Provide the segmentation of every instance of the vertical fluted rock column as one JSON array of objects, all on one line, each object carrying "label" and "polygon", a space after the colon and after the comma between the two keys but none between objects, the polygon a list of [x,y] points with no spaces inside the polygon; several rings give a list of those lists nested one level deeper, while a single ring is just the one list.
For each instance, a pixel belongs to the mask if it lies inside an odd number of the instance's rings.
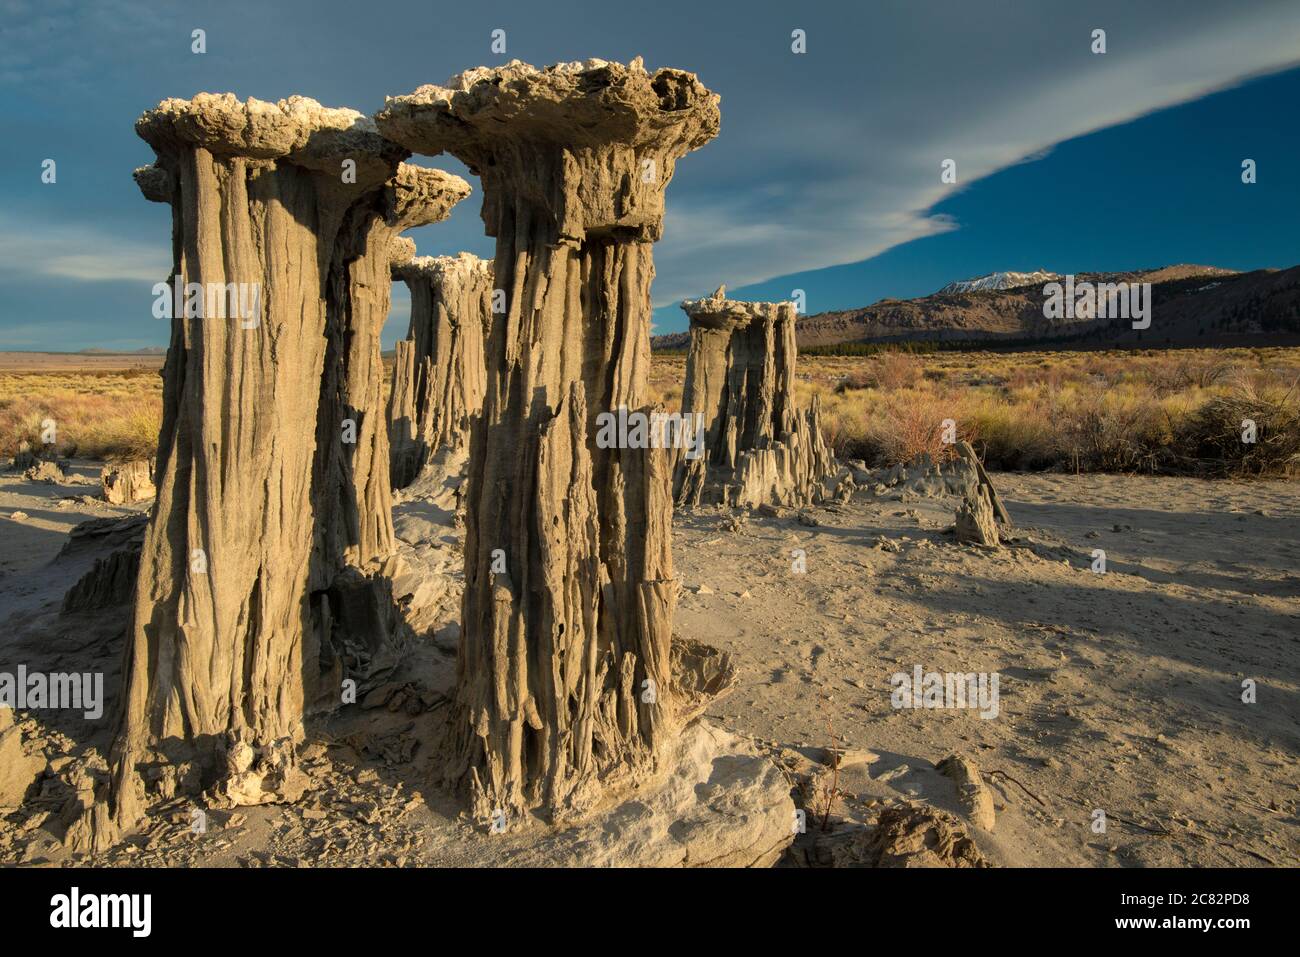
[{"label": "vertical fluted rock column", "polygon": [[797,313],[793,303],[755,303],[727,299],[722,286],[710,297],[681,304],[690,319],[690,341],[682,403],[683,413],[704,415],[705,453],[694,460],[679,454],[675,480],[675,499],[679,505],[692,506],[705,502],[745,506],[764,504],[801,505],[821,500],[824,480],[834,469],[834,461],[820,429],[820,406],[816,398],[808,409],[796,409],[794,398],[794,374],[797,351],[795,328]]},{"label": "vertical fluted rock column", "polygon": [[467,445],[470,419],[481,411],[486,384],[484,341],[489,324],[493,288],[492,265],[466,252],[457,256],[418,257],[393,265],[393,276],[406,282],[411,295],[411,316],[407,340],[397,342],[393,389],[388,408],[392,487],[401,489],[413,481],[433,453],[441,449],[459,449]]},{"label": "vertical fluted rock column", "polygon": [[321,585],[327,584],[345,564],[366,569],[395,552],[383,373],[380,334],[391,304],[393,242],[400,231],[445,220],[454,205],[468,195],[471,187],[461,178],[445,172],[403,163],[373,202],[351,206],[333,254],[327,294],[331,309],[321,400],[325,413],[320,416],[316,484],[324,498],[319,502],[324,540],[318,554],[327,560],[318,577]]},{"label": "vertical fluted rock column", "polygon": [[671,563],[671,461],[662,450],[603,448],[595,443],[597,414],[646,404],[653,243],[661,236],[664,194],[678,158],[710,141],[719,127],[718,98],[689,73],[665,68],[649,75],[637,60],[628,66],[598,60],[539,69],[520,63],[465,72],[444,88],[428,86],[389,101],[376,120],[383,134],[420,153],[453,153],[483,179],[485,229],[496,238],[495,283],[506,294],[506,313],[492,316],[482,420],[472,432],[466,522],[466,577],[451,779],[465,785],[476,817],[534,811],[556,820],[591,804],[608,782],[633,780],[654,766],[684,717],[670,680],[671,625],[677,590]]},{"label": "vertical fluted rock column", "polygon": [[370,201],[350,205],[335,247],[326,285],[327,317],[324,373],[321,379],[313,494],[318,519],[310,585],[313,619],[306,670],[319,690],[308,701],[308,711],[327,710],[338,705],[338,689],[344,675],[363,680],[394,665],[407,630],[392,592],[397,544],[392,522],[392,489],[380,335],[391,305],[391,260],[401,231],[441,221],[471,189],[464,180],[446,172],[403,163]]},{"label": "vertical fluted rock column", "polygon": [[[249,805],[294,796],[301,785],[293,754],[322,653],[310,595],[332,572],[383,547],[381,535],[337,535],[329,502],[351,499],[362,510],[386,508],[386,497],[370,494],[369,473],[387,494],[387,453],[380,398],[365,380],[377,355],[377,297],[388,298],[388,231],[414,224],[412,174],[398,170],[407,151],[376,134],[372,121],[353,110],[328,109],[300,96],[274,104],[202,93],[191,100],[167,100],[141,117],[135,128],[157,153],[156,164],[135,173],[145,197],[172,205],[173,254],[171,339],[164,374],[164,409],[156,471],[157,498],[143,544],[126,656],[110,792],[75,829],[73,842],[105,846],[141,812],[138,765],[155,762],[154,778],[191,762],[218,802]],[[335,428],[345,407],[380,431],[366,470],[331,468],[332,446],[349,441]],[[360,278],[374,258],[382,262],[383,284],[368,285]]]}]

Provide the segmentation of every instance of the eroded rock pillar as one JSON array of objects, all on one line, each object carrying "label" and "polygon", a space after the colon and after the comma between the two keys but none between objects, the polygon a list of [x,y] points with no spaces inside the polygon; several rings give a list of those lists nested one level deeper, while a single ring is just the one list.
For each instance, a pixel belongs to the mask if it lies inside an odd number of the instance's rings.
[{"label": "eroded rock pillar", "polygon": [[[442,171],[402,163],[372,203],[358,203],[350,208],[334,252],[327,293],[332,312],[322,389],[319,446],[326,454],[318,457],[317,486],[326,497],[321,503],[325,540],[320,553],[338,563],[367,567],[395,552],[389,458],[380,334],[391,305],[391,260],[394,241],[401,231],[442,221],[471,190],[465,180]],[[339,571],[337,567],[323,569],[326,580]],[[351,441],[337,441],[340,434]]]},{"label": "eroded rock pillar", "polygon": [[797,353],[794,304],[744,302],[726,298],[724,286],[710,297],[681,304],[690,319],[690,341],[682,403],[683,414],[704,415],[704,453],[693,459],[679,453],[674,488],[676,503],[687,507],[704,503],[752,506],[767,503],[794,507],[822,500],[824,479],[834,471],[834,460],[820,429],[820,405],[816,398],[806,410],[795,407],[794,374]]},{"label": "eroded rock pillar", "polygon": [[[171,204],[173,220],[172,332],[164,374],[164,410],[155,475],[157,499],[144,539],[127,647],[111,786],[70,834],[74,843],[104,847],[142,811],[141,769],[151,781],[199,780],[218,803],[253,804],[294,797],[303,785],[293,755],[322,652],[310,595],[340,568],[383,552],[386,515],[367,519],[366,514],[386,507],[387,454],[381,402],[366,378],[378,357],[379,296],[388,299],[388,231],[405,227],[424,172],[398,171],[406,151],[378,135],[366,116],[296,97],[274,104],[203,93],[191,100],[167,100],[141,117],[135,128],[157,153],[157,163],[135,174],[145,198]],[[332,430],[343,409],[354,410],[379,438],[349,453],[348,471],[329,465],[346,436]],[[349,499],[357,503],[357,522],[340,535],[329,502]],[[369,283],[374,258],[382,261],[383,283]]]},{"label": "eroded rock pillar", "polygon": [[471,438],[462,632],[451,779],[466,787],[476,817],[515,816],[534,809],[555,820],[592,804],[605,784],[646,774],[688,714],[671,678],[671,625],[677,590],[671,563],[671,460],[663,450],[597,447],[595,417],[623,406],[636,411],[646,405],[653,244],[661,235],[664,191],[678,158],[710,141],[719,127],[718,98],[687,72],[590,61],[538,69],[519,63],[468,71],[443,88],[428,86],[389,101],[377,118],[381,133],[418,152],[454,154],[483,179],[485,229],[496,238],[495,282],[506,294],[507,312],[492,317],[487,344],[487,378],[482,419]]},{"label": "eroded rock pillar", "polygon": [[407,339],[396,343],[394,382],[388,409],[391,461],[390,471],[394,489],[405,487],[415,478],[434,453],[441,449],[459,450],[467,445],[470,419],[481,412],[486,383],[484,348],[492,301],[492,264],[467,253],[456,256],[418,257],[393,264],[393,276],[406,282],[411,296],[411,317]]},{"label": "eroded rock pillar", "polygon": [[391,258],[401,231],[442,221],[471,190],[465,180],[440,170],[402,163],[371,199],[349,206],[334,247],[325,290],[327,302],[326,349],[317,419],[317,445],[313,476],[313,494],[317,517],[311,579],[312,619],[306,671],[317,689],[308,702],[308,711],[333,710],[339,703],[338,689],[345,675],[361,681],[391,669],[400,654],[407,629],[394,596],[392,582],[401,572],[392,520],[392,490],[380,336],[391,305]]}]

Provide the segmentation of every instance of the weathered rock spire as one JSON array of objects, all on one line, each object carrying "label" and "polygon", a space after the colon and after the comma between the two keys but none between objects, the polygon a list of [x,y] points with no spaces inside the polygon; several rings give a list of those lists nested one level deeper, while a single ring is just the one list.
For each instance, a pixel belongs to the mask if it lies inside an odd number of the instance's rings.
[{"label": "weathered rock spire", "polygon": [[155,150],[158,161],[134,174],[145,198],[171,204],[173,219],[173,329],[164,374],[164,411],[156,470],[157,500],[144,540],[127,648],[111,790],[74,829],[73,842],[103,847],[142,810],[137,764],[154,760],[172,767],[191,761],[217,801],[242,805],[293,797],[301,785],[293,754],[308,701],[323,692],[338,700],[337,641],[328,636],[331,604],[350,602],[330,593],[346,568],[364,580],[363,592],[383,592],[380,576],[364,577],[392,548],[386,436],[378,387],[378,335],[390,291],[388,245],[395,231],[443,217],[469,185],[447,174],[400,165],[408,151],[380,136],[364,115],[297,96],[274,104],[201,93],[191,100],[169,99],[140,117],[135,129]]},{"label": "weathered rock spire", "polygon": [[420,153],[451,152],[483,179],[485,230],[496,238],[495,283],[507,296],[506,314],[493,316],[487,346],[487,383],[481,427],[473,429],[466,525],[466,575],[452,778],[467,786],[476,816],[515,815],[534,809],[556,819],[593,802],[605,782],[632,779],[652,767],[688,714],[671,680],[671,624],[677,591],[671,563],[670,461],[662,450],[602,449],[595,444],[595,416],[622,406],[637,410],[646,403],[653,242],[661,236],[664,194],[678,158],[712,140],[719,128],[718,98],[689,73],[593,60],[538,69],[521,63],[466,71],[444,87],[428,86],[389,101],[376,120],[383,134]]},{"label": "weathered rock spire", "polygon": [[466,252],[454,257],[416,257],[393,263],[393,276],[405,280],[411,295],[411,316],[407,339],[396,343],[394,378],[388,406],[388,424],[391,452],[391,477],[394,488],[403,488],[415,478],[432,453],[442,448],[459,449],[468,444],[469,420],[481,411],[486,382],[484,347],[492,300],[492,265]]},{"label": "weathered rock spire", "polygon": [[819,501],[824,493],[824,481],[834,469],[834,460],[820,429],[820,406],[816,398],[808,409],[795,409],[794,373],[797,350],[795,328],[797,313],[794,303],[754,303],[727,299],[724,285],[710,297],[681,303],[690,320],[690,341],[682,403],[683,413],[704,415],[704,454],[692,459],[679,454],[674,496],[679,505],[692,506],[705,502],[744,506],[764,504],[801,505]]},{"label": "weathered rock spire", "polygon": [[[321,504],[324,540],[319,555],[336,559],[334,568],[325,567],[321,578],[329,580],[344,565],[367,567],[395,552],[388,443],[380,334],[391,305],[391,256],[394,239],[404,230],[442,221],[471,190],[465,180],[443,171],[402,163],[372,202],[351,206],[340,234],[330,272],[329,302],[338,315],[331,319],[322,387],[319,444],[316,485],[327,497]],[[337,440],[350,427],[352,442]]]},{"label": "weathered rock spire", "polygon": [[1009,531],[1012,525],[1010,516],[978,456],[968,441],[960,440],[955,444],[958,460],[963,466],[962,501],[957,511],[954,529],[958,541],[996,548],[1002,540],[1000,525]]}]

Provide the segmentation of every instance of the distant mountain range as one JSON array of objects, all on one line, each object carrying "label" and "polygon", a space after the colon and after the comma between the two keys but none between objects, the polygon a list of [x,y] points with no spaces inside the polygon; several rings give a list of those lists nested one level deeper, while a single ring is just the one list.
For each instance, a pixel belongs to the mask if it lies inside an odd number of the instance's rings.
[{"label": "distant mountain range", "polygon": [[101,348],[88,348],[80,350],[75,354],[84,355],[137,355],[142,356],[165,355],[168,350],[164,345],[133,350],[116,350]]},{"label": "distant mountain range", "polygon": [[[1071,342],[1082,347],[1214,344],[1223,341],[1257,343],[1300,338],[1300,266],[1239,272],[1216,267],[1184,264],[1122,273],[1081,273],[1074,276],[1074,282],[1151,283],[1151,326],[1144,330],[1133,330],[1130,318],[1047,317],[1044,308],[1047,283],[1064,282],[1064,277],[1045,272],[1026,273],[1000,272],[948,284],[932,295],[909,300],[885,299],[866,307],[801,316],[795,329],[801,350],[852,343],[911,342],[964,342],[1012,345]],[[654,337],[651,345],[657,349],[686,349],[690,333],[683,332]]]}]

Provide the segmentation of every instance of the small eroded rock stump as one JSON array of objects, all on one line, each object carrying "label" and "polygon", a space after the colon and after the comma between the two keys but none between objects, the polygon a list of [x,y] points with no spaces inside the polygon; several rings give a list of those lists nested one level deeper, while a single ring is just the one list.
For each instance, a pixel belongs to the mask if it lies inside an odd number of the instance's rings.
[{"label": "small eroded rock stump", "polygon": [[833,848],[833,862],[835,867],[882,867],[886,868],[987,867],[992,866],[976,845],[961,821],[953,815],[925,804],[909,803],[888,808],[882,811],[874,828],[862,830],[860,836]]},{"label": "small eroded rock stump", "polygon": [[957,540],[962,543],[973,544],[988,548],[995,548],[999,546],[1000,540],[992,506],[987,489],[979,484],[970,486],[956,515],[955,532]]},{"label": "small eroded rock stump", "polygon": [[104,500],[112,504],[129,504],[152,498],[157,494],[153,480],[153,462],[144,460],[136,460],[124,463],[105,465],[101,470],[100,478]]}]

